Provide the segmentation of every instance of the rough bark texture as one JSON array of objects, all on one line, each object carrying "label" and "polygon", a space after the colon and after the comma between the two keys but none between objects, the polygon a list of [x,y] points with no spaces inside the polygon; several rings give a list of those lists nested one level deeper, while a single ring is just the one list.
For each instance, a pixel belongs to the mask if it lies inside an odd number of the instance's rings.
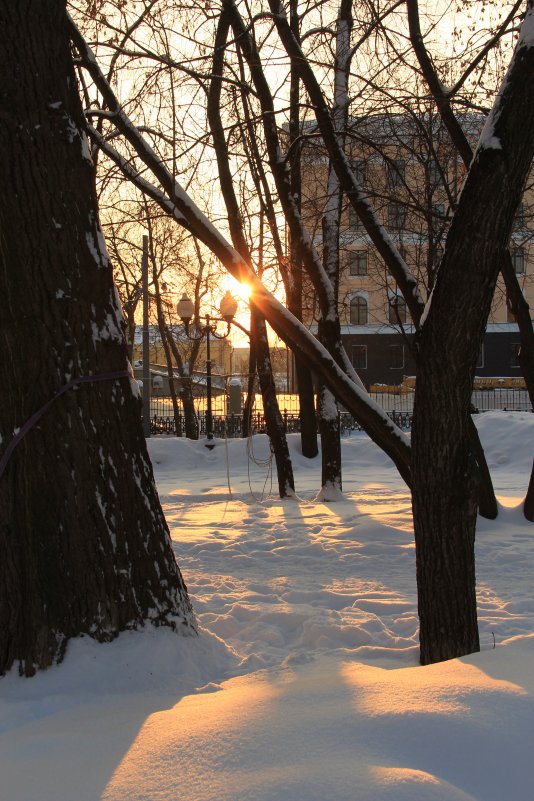
[{"label": "rough bark texture", "polygon": [[333,491],[332,498],[337,493],[342,491],[342,466],[341,439],[339,417],[335,397],[325,385],[321,384],[318,393],[318,416],[321,439],[321,486],[327,500],[329,491]]},{"label": "rough bark texture", "polygon": [[190,439],[195,440],[199,440],[199,424],[194,405],[192,375],[196,361],[200,345],[200,340],[193,342],[188,363],[184,362],[176,343],[168,326],[165,326],[165,337],[171,351],[180,376],[180,382],[179,397],[183,407],[184,417],[185,436]]},{"label": "rough bark texture", "polygon": [[[531,310],[520,286],[512,264],[510,251],[506,252],[501,270],[505,283],[507,295],[520,332],[520,343],[519,360],[522,372],[529,395],[530,402],[534,409],[534,329],[531,317]],[[534,464],[533,464],[524,504],[524,515],[530,522],[534,522]]]},{"label": "rough bark texture", "polygon": [[[333,288],[334,300],[327,314],[320,313],[318,324],[318,334],[321,342],[343,367],[341,331],[338,302],[341,265],[340,260],[340,225],[343,195],[338,177],[330,162],[328,174],[326,203],[322,220],[323,256],[323,266]],[[341,0],[336,25],[336,36],[334,70],[334,96],[332,110],[332,118],[341,144],[344,148],[348,116],[349,90],[349,77],[351,57],[351,35],[353,24],[350,0]],[[322,448],[322,492],[328,492],[330,488],[342,492],[342,468],[339,413],[335,398],[323,382],[318,392],[318,414]]]},{"label": "rough bark texture", "polygon": [[[0,478],[0,674],[17,662],[27,676],[61,658],[68,639],[83,632],[99,640],[113,639],[121,630],[138,627],[146,621],[174,626],[187,633],[196,629],[186,590],[174,558],[169,534],[157,495],[140,423],[140,407],[127,378],[85,383],[62,394],[34,427],[20,440]],[[93,176],[70,53],[64,3],[60,0],[0,0],[2,83],[0,91],[0,154],[4,187],[0,201],[0,359],[6,379],[0,413],[0,448],[3,452],[18,429],[72,378],[124,371],[128,358],[119,323],[120,312],[98,222]]]},{"label": "rough bark texture", "polygon": [[265,320],[257,310],[251,310],[251,332],[257,358],[257,366],[267,432],[270,440],[276,463],[279,492],[281,498],[293,496],[295,488],[292,465],[283,420],[280,412],[273,375]]},{"label": "rough bark texture", "polygon": [[252,418],[255,401],[256,383],[256,355],[254,342],[251,337],[250,343],[248,371],[246,397],[243,408],[242,423],[242,437],[247,438],[253,434]]},{"label": "rough bark texture", "polygon": [[[297,381],[297,391],[299,398],[300,433],[302,454],[307,458],[314,458],[318,453],[317,426],[316,419],[313,382],[311,372],[307,366],[299,357],[295,356],[295,370]],[[301,214],[302,181],[301,170],[301,156],[302,148],[299,140],[301,132],[300,79],[292,63],[290,75],[289,154],[288,158],[290,173],[290,191],[298,213]],[[302,321],[303,264],[299,258],[299,246],[295,239],[295,229],[289,229],[289,279],[286,284],[287,305],[289,310],[298,320]],[[290,0],[290,24],[294,34],[298,40],[300,23],[297,0]]]},{"label": "rough bark texture", "polygon": [[[456,91],[447,89],[440,80],[426,47],[420,25],[419,8],[418,0],[407,0],[407,15],[409,26],[411,43],[423,74],[443,121],[458,152],[464,163],[468,170],[474,153],[450,102]],[[519,358],[531,402],[534,406],[534,331],[528,304],[523,294],[513,267],[509,249],[504,256],[501,270],[510,304],[519,328],[521,343]],[[489,470],[478,435],[474,431],[473,445],[480,471],[479,480],[479,511],[482,516],[494,519],[499,513]],[[534,471],[532,473],[524,509],[534,504],[534,498],[528,495],[534,491]],[[518,2],[511,10],[501,29],[505,30],[517,12],[522,2]]]},{"label": "rough bark texture", "polygon": [[531,473],[529,484],[526,497],[524,503],[524,514],[526,519],[530,522],[534,522],[534,462],[533,467]]},{"label": "rough bark texture", "polygon": [[478,513],[483,517],[487,519],[496,519],[498,515],[498,505],[489,469],[482,444],[475,424],[471,418],[470,429],[470,440],[471,450],[476,461],[477,467],[477,497]]},{"label": "rough bark texture", "polygon": [[159,280],[154,257],[153,252],[152,242],[150,242],[150,256],[152,263],[152,279],[156,303],[158,328],[164,352],[170,393],[173,411],[175,427],[175,436],[182,436],[181,426],[180,409],[174,381],[174,371],[172,359],[172,353],[168,337],[168,330],[163,309]]},{"label": "rough bark texture", "polygon": [[469,443],[471,389],[477,356],[484,333],[497,276],[505,254],[513,223],[534,154],[534,88],[530,79],[534,68],[534,48],[520,45],[516,51],[511,67],[468,175],[448,237],[428,316],[418,337],[419,356],[412,439],[413,502],[420,623],[421,660],[424,664],[460,656],[479,649],[476,612],[474,545],[476,518],[476,471]]},{"label": "rough bark texture", "polygon": [[[294,358],[296,381],[296,388],[299,399],[299,413],[301,433],[301,446],[303,455],[307,458],[314,458],[318,453],[317,428],[313,381],[311,371],[299,355],[295,353]],[[297,257],[295,253],[290,260],[290,269],[291,273],[290,290],[287,295],[288,309],[298,320],[302,321],[302,265],[295,261]]]}]

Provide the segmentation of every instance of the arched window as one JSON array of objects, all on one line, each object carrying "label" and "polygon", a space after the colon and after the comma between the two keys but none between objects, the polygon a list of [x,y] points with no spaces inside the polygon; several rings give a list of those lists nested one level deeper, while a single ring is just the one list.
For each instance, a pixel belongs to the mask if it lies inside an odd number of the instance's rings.
[{"label": "arched window", "polygon": [[368,307],[367,300],[359,295],[353,297],[350,302],[350,324],[355,325],[366,325],[368,321]]},{"label": "arched window", "polygon": [[525,250],[521,247],[517,247],[511,251],[512,265],[513,263],[515,274],[518,275],[523,275],[525,271]]},{"label": "arched window", "polygon": [[391,296],[389,303],[389,323],[393,325],[404,324],[407,322],[407,308],[406,301],[400,295]]}]

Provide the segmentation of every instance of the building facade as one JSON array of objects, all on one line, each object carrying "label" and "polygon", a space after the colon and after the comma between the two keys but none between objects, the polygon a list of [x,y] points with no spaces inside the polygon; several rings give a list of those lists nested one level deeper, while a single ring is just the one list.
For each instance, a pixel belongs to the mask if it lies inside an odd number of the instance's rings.
[{"label": "building facade", "polygon": [[[431,294],[448,229],[465,175],[463,164],[450,144],[445,130],[435,116],[391,114],[351,121],[347,143],[352,169],[374,208],[380,221],[417,279],[424,299]],[[340,249],[341,271],[339,291],[339,310],[345,347],[363,382],[368,386],[379,383],[393,385],[400,384],[404,377],[415,375],[415,363],[410,351],[413,329],[404,299],[353,209],[347,205],[342,211],[340,227]],[[499,277],[477,370],[479,376],[520,376],[518,357],[519,341],[518,328],[508,305],[503,280]],[[514,227],[510,247],[514,268],[524,294],[532,309],[534,298],[534,190],[528,184]],[[304,149],[306,166],[303,172],[303,213],[308,226],[314,231],[316,244],[321,245],[321,219],[325,201],[328,161],[316,140]],[[474,146],[483,121],[480,115],[467,114],[461,118],[463,127]],[[314,304],[310,294],[306,318],[313,326]]]},{"label": "building facade", "polygon": [[[233,350],[231,343],[228,339],[219,339],[210,337],[210,352],[211,370],[214,375],[231,375],[233,368],[232,360]],[[148,332],[150,362],[151,366],[160,366],[165,369],[166,365],[165,353],[159,329],[156,325],[150,325]],[[184,363],[189,362],[191,356],[192,344],[186,337],[182,325],[178,326],[171,326],[172,335]],[[207,353],[205,336],[200,344],[194,367],[195,371],[201,373],[206,371]],[[136,326],[133,351],[134,363],[143,361],[142,326]],[[173,358],[173,367],[177,366]]]}]

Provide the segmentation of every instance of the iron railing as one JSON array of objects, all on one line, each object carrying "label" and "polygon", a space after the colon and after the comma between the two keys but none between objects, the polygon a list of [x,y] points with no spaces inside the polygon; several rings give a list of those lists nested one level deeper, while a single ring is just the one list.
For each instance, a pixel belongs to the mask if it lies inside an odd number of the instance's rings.
[{"label": "iron railing", "polygon": [[[472,397],[472,408],[475,413],[493,410],[514,411],[533,411],[526,389],[510,388],[491,388],[474,390]],[[410,430],[412,422],[414,392],[385,393],[373,392],[370,396],[402,430]],[[181,436],[185,434],[185,423],[183,414],[178,414],[178,431],[177,431],[170,397],[151,397],[151,430],[153,434],[169,434]],[[233,438],[242,436],[243,428],[242,414],[226,414],[225,399],[221,397],[214,399],[213,426],[215,436]],[[298,411],[298,396],[279,394],[278,400],[287,433],[300,433],[300,421]],[[258,396],[251,420],[251,430],[255,433],[265,433],[266,425],[261,402],[261,396]],[[342,434],[346,435],[362,429],[351,414],[345,411],[340,411],[340,426]],[[201,399],[197,399],[196,411],[200,434],[205,434],[205,412]]]},{"label": "iron railing", "polygon": [[[243,415],[213,415],[213,432],[216,437],[238,438],[243,436]],[[176,435],[176,425],[174,417],[155,416],[151,417],[151,434],[161,434]],[[363,430],[350,413],[342,412],[338,415],[340,419],[340,428],[342,435],[348,435],[352,432]],[[285,433],[300,433],[300,419],[298,415],[286,412],[282,414]],[[393,411],[386,414],[403,430],[411,429],[412,414],[408,412],[401,412]],[[252,416],[249,431],[256,434],[266,432],[266,422],[263,412],[255,412]],[[200,437],[206,434],[206,416],[202,414],[197,416]],[[183,415],[178,415],[178,436],[185,436],[185,423]]]}]

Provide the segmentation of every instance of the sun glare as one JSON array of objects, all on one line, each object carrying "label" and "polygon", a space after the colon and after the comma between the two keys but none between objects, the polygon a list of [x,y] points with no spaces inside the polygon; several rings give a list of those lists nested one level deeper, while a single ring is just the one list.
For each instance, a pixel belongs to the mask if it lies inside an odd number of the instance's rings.
[{"label": "sun glare", "polygon": [[248,301],[250,297],[252,290],[251,286],[248,284],[237,283],[235,289],[235,293],[241,298],[246,301]]},{"label": "sun glare", "polygon": [[251,286],[248,284],[239,282],[230,275],[226,275],[222,281],[221,287],[223,291],[230,291],[233,296],[246,302],[249,300],[252,290]]}]

